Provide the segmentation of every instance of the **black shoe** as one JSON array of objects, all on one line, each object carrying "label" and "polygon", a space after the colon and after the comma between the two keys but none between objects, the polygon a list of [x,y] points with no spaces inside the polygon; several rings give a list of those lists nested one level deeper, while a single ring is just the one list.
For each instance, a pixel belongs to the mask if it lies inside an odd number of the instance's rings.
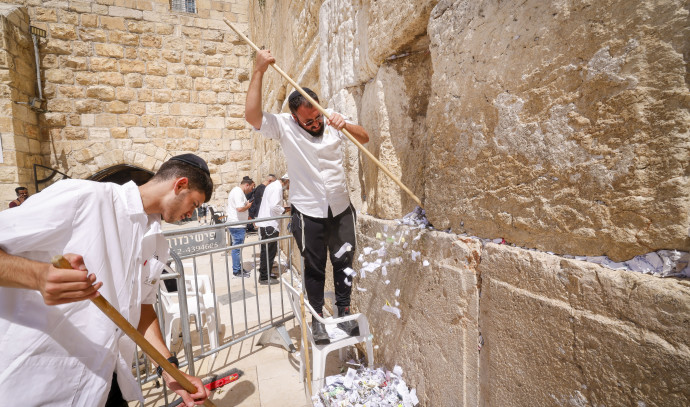
[{"label": "black shoe", "polygon": [[[353,320],[349,321],[343,322],[337,324],[337,326],[350,336],[359,336],[360,334],[359,327],[357,322]],[[342,307],[338,306],[338,317],[343,317],[351,315],[350,312],[350,307]]]},{"label": "black shoe", "polygon": [[312,334],[315,344],[320,345],[330,344],[330,339],[323,323],[319,322],[315,317],[312,317]]},{"label": "black shoe", "polygon": [[259,284],[264,285],[271,285],[278,284],[279,282],[278,280],[273,278],[269,279],[261,279],[261,277],[259,280]]}]

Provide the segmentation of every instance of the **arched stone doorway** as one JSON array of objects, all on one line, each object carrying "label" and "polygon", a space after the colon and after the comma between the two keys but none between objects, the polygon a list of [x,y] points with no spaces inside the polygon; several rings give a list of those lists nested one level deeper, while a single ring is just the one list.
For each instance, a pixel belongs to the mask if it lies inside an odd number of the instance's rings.
[{"label": "arched stone doorway", "polygon": [[127,164],[119,164],[100,171],[99,171],[87,179],[102,182],[111,182],[122,185],[132,180],[139,186],[145,183],[153,177],[154,173],[150,171],[134,166]]}]

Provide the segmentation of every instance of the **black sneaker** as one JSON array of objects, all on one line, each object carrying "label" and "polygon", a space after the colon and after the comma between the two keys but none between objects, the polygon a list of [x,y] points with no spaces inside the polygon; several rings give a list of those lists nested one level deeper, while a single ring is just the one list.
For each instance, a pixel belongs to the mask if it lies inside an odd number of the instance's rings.
[{"label": "black sneaker", "polygon": [[272,285],[277,284],[280,282],[276,279],[273,278],[269,279],[259,279],[259,284],[264,285]]},{"label": "black sneaker", "polygon": [[[312,333],[315,344],[320,345],[330,344],[330,339],[323,323],[319,322],[315,317],[312,317]],[[322,316],[322,314],[319,315]]]},{"label": "black sneaker", "polygon": [[[359,336],[360,334],[359,327],[357,322],[353,320],[349,321],[343,322],[337,324],[337,326],[350,336]],[[343,317],[351,315],[350,311],[350,307],[342,307],[338,306],[338,317]]]}]

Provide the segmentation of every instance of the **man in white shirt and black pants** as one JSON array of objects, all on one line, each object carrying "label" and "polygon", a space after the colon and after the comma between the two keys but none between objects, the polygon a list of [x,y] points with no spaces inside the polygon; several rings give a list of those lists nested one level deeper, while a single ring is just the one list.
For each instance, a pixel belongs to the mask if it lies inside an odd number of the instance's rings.
[{"label": "man in white shirt and black pants", "polygon": [[[228,198],[228,203],[226,209],[227,218],[226,223],[230,223],[244,221],[248,221],[248,210],[252,204],[253,200],[247,200],[246,196],[252,189],[253,180],[246,177],[241,182],[239,186],[234,187],[230,192]],[[242,262],[241,249],[232,249],[233,276],[238,277],[250,277],[250,272],[243,269]],[[228,226],[228,230],[231,236],[232,245],[239,245],[244,243],[246,232],[246,224]]]},{"label": "man in white shirt and black pants", "polygon": [[[287,161],[291,184],[289,201],[292,205],[292,231],[305,262],[305,286],[309,302],[317,313],[322,313],[326,261],[329,256],[332,266],[338,316],[350,315],[351,281],[344,270],[352,265],[355,246],[355,212],[350,203],[343,163],[342,144],[346,137],[340,130],[345,129],[362,144],[368,142],[369,136],[363,127],[347,121],[339,113],[329,112],[330,119],[325,119],[318,110],[296,91],[289,96],[290,113],[272,114],[262,111],[261,93],[263,76],[269,65],[276,61],[267,49],[256,53],[256,60],[246,99],[245,119],[265,137],[279,140]],[[324,326],[314,319],[312,323],[312,333],[317,344],[330,343],[329,338]],[[351,336],[359,335],[359,328],[353,320],[338,325]],[[346,242],[353,248],[340,257],[334,256]],[[318,101],[317,94],[305,88],[312,98]]]},{"label": "man in white shirt and black pants", "polygon": [[[261,240],[265,240],[275,238],[279,236],[279,222],[275,220],[261,221],[261,218],[268,218],[282,215],[286,209],[283,205],[283,189],[289,186],[289,178],[287,173],[277,182],[273,182],[266,186],[263,192],[256,224],[258,225]],[[260,260],[260,265],[259,269],[260,275],[259,280],[260,284],[275,284],[279,282],[270,272],[277,252],[278,242],[274,241],[261,245]]]}]

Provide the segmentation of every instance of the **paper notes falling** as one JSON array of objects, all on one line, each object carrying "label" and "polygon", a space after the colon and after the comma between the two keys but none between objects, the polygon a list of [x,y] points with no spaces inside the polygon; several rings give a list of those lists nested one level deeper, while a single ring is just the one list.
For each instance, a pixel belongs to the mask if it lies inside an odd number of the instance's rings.
[{"label": "paper notes falling", "polygon": [[337,258],[340,258],[346,252],[351,251],[352,247],[352,246],[349,242],[345,242],[341,247],[335,254],[336,259]]}]

